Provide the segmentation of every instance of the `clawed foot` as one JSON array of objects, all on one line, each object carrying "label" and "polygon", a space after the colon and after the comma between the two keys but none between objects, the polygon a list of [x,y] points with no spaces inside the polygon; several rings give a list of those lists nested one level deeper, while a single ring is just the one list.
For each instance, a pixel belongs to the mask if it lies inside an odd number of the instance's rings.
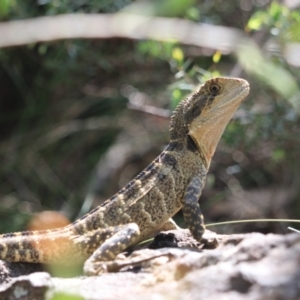
[{"label": "clawed foot", "polygon": [[84,267],[84,274],[88,276],[94,276],[109,272],[108,271],[108,269],[106,263],[100,262],[102,263],[85,264]]},{"label": "clawed foot", "polygon": [[88,276],[92,276],[99,275],[106,273],[113,272],[118,272],[121,268],[131,263],[128,262],[126,263],[121,260],[114,260],[116,261],[106,262],[102,262],[104,261],[98,262],[92,262],[94,263],[86,262],[84,265],[84,274]]},{"label": "clawed foot", "polygon": [[100,275],[101,274],[111,272],[119,272],[122,268],[141,264],[156,258],[163,256],[169,256],[169,253],[157,253],[153,250],[148,249],[148,251],[144,249],[144,250],[134,252],[128,259],[122,255],[117,256],[117,257],[114,261],[104,262],[103,261],[99,262],[93,262],[87,261],[84,265],[84,271],[85,275],[90,276]]},{"label": "clawed foot", "polygon": [[217,248],[218,244],[217,234],[214,232],[210,231],[206,229],[201,239],[201,244],[203,244],[203,248],[208,249],[213,249]]}]

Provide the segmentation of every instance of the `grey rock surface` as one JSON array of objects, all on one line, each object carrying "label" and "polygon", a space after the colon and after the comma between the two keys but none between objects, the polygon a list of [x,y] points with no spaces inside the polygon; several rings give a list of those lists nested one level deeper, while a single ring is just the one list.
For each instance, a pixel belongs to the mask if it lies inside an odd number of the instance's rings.
[{"label": "grey rock surface", "polygon": [[[280,299],[295,300],[300,299],[300,234],[277,235],[273,234],[264,235],[259,233],[232,235],[219,235],[208,232],[206,236],[208,242],[204,245],[196,242],[186,230],[161,233],[152,244],[150,248],[164,247],[164,239],[169,248],[151,249],[142,249],[134,251],[127,257],[116,258],[125,266],[119,273],[110,273],[92,277],[58,278],[51,277],[46,273],[35,273],[10,279],[0,286],[0,299],[52,299],[56,293],[63,293],[90,300],[113,299],[210,299],[256,300],[261,299],[267,300]],[[21,287],[24,298],[16,297],[16,289]],[[135,261],[134,265],[126,264],[130,259]],[[26,295],[35,295],[35,298],[26,298]]]}]

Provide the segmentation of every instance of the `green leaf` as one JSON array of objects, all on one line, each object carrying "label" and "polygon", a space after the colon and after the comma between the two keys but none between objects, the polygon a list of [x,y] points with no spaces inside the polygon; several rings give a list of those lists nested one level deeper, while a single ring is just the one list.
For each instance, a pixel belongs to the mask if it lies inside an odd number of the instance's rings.
[{"label": "green leaf", "polygon": [[214,54],[213,57],[213,61],[214,63],[218,63],[220,60],[222,55],[221,51],[217,50]]},{"label": "green leaf", "polygon": [[285,35],[288,41],[293,42],[300,42],[300,23],[293,23],[288,29]]},{"label": "green leaf", "polygon": [[0,0],[0,17],[3,17],[7,15],[9,11],[10,8],[15,5],[15,1],[13,0]]},{"label": "green leaf", "polygon": [[263,82],[270,86],[283,97],[288,100],[291,105],[295,108],[298,113],[300,113],[299,88],[297,82],[291,73],[282,66],[282,65],[274,63],[263,56],[262,52],[254,42],[248,40],[244,40],[238,50],[237,55],[240,63],[248,72],[253,74],[259,78]]},{"label": "green leaf", "polygon": [[175,88],[172,92],[171,108],[174,109],[182,99],[183,97],[182,92],[179,88]]},{"label": "green leaf", "polygon": [[267,13],[263,11],[258,11],[260,12],[255,13],[249,20],[247,24],[247,29],[250,30],[257,30],[261,29],[262,26],[267,23],[268,18],[268,14]]},{"label": "green leaf", "polygon": [[199,21],[200,19],[200,12],[198,8],[194,7],[189,7],[191,8],[187,9],[186,14],[186,18],[193,21]]},{"label": "green leaf", "polygon": [[281,19],[283,15],[284,16],[287,16],[289,12],[288,8],[287,7],[280,4],[276,2],[272,2],[269,9],[269,14],[275,22]]},{"label": "green leaf", "polygon": [[195,2],[195,0],[154,0],[150,1],[138,1],[131,4],[125,7],[122,11],[123,13],[138,14],[152,16],[161,16],[170,17],[183,16],[187,11]]},{"label": "green leaf", "polygon": [[67,294],[65,293],[55,293],[51,299],[52,300],[84,300],[84,298],[80,296]]},{"label": "green leaf", "polygon": [[183,62],[184,56],[183,52],[179,47],[175,47],[172,52],[172,56],[175,61],[179,64],[181,64]]},{"label": "green leaf", "polygon": [[163,1],[159,0],[157,5],[156,14],[162,15],[160,14],[162,13],[166,16],[177,16],[181,15],[195,3],[195,1],[193,0],[167,0]]},{"label": "green leaf", "polygon": [[298,23],[300,23],[300,12],[296,11],[292,11],[290,15],[292,19]]},{"label": "green leaf", "polygon": [[272,154],[272,159],[277,163],[278,163],[284,159],[285,157],[285,151],[282,149],[277,149],[273,151]]}]

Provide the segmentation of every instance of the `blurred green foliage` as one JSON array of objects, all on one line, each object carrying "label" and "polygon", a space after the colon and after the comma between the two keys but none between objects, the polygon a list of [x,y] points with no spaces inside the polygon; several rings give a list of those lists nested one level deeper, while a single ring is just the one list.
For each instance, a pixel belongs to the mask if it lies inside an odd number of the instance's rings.
[{"label": "blurred green foliage", "polygon": [[[289,43],[299,42],[300,32],[300,11],[288,8],[277,2],[265,1],[149,1],[63,0],[16,1],[3,0],[0,5],[0,17],[3,21],[69,13],[112,13],[123,11],[152,16],[176,17],[193,21],[237,28],[248,33],[251,43],[242,44],[233,56],[219,50],[205,49],[183,45],[176,42],[132,41],[124,39],[92,40],[70,40],[48,43],[42,43],[0,50],[0,152],[2,163],[0,170],[0,232],[23,230],[32,213],[44,210],[59,210],[72,220],[109,196],[151,161],[168,141],[168,119],[128,108],[135,94],[141,97],[139,104],[171,110],[197,86],[213,76],[228,75],[246,78],[251,84],[251,94],[239,110],[225,132],[212,164],[207,186],[201,199],[207,219],[215,221],[223,219],[254,217],[284,217],[299,218],[300,189],[297,184],[300,178],[299,157],[300,104],[298,87],[300,83],[299,65],[288,63],[284,47]],[[275,186],[283,189],[286,193],[279,202],[262,205],[270,201],[262,195],[261,203],[253,203],[255,209],[249,210],[248,203],[240,209],[235,199],[239,197],[245,198],[248,191],[272,190]],[[132,153],[126,156],[120,150],[110,162],[108,152],[121,141],[128,142],[120,145],[120,149],[131,149]],[[99,182],[90,190],[96,167],[96,173],[102,172],[103,182]],[[114,169],[98,169],[106,163],[112,165],[122,158],[123,162]],[[97,190],[97,199],[84,200],[89,191],[93,196]],[[272,227],[255,230],[277,230]]]},{"label": "blurred green foliage", "polygon": [[248,30],[260,30],[264,28],[269,31],[269,33],[275,36],[278,36],[286,42],[290,41],[299,42],[300,23],[300,12],[296,10],[291,11],[285,6],[276,2],[272,2],[268,8],[264,10],[259,11],[253,14],[253,15],[249,20],[247,26]]},{"label": "blurred green foliage", "polygon": [[71,295],[64,293],[55,293],[51,298],[51,300],[83,300],[84,298],[80,296],[75,295]]}]

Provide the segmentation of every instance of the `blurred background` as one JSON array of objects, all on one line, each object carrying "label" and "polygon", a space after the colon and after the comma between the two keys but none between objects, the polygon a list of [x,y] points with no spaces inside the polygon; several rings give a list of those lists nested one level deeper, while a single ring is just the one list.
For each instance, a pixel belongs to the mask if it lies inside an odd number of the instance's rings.
[{"label": "blurred background", "polygon": [[[63,39],[56,41],[26,43],[20,46],[7,46],[0,49],[0,233],[36,228],[61,226],[81,216],[114,194],[153,160],[167,145],[170,116],[177,103],[207,79],[216,76],[232,76],[245,78],[250,82],[251,92],[228,126],[216,151],[200,202],[207,223],[241,219],[278,218],[300,219],[300,98],[299,94],[300,74],[300,1],[283,1],[253,0],[231,1],[165,0],[161,1],[103,0],[38,0],[32,1],[2,0],[0,4],[0,20],[8,25],[18,20],[67,14],[126,14],[133,17],[142,16],[152,19],[175,20],[178,32],[185,23],[200,26],[206,33],[187,40],[144,38],[116,37],[92,39]],[[289,225],[297,228],[297,224],[258,222],[239,225],[226,225],[210,228],[220,233],[234,233],[255,231],[285,233]],[[181,212],[175,218],[184,227]],[[26,33],[19,30],[16,34],[27,38]],[[232,35],[218,34],[221,28]],[[2,27],[0,42],[5,40]]]}]

